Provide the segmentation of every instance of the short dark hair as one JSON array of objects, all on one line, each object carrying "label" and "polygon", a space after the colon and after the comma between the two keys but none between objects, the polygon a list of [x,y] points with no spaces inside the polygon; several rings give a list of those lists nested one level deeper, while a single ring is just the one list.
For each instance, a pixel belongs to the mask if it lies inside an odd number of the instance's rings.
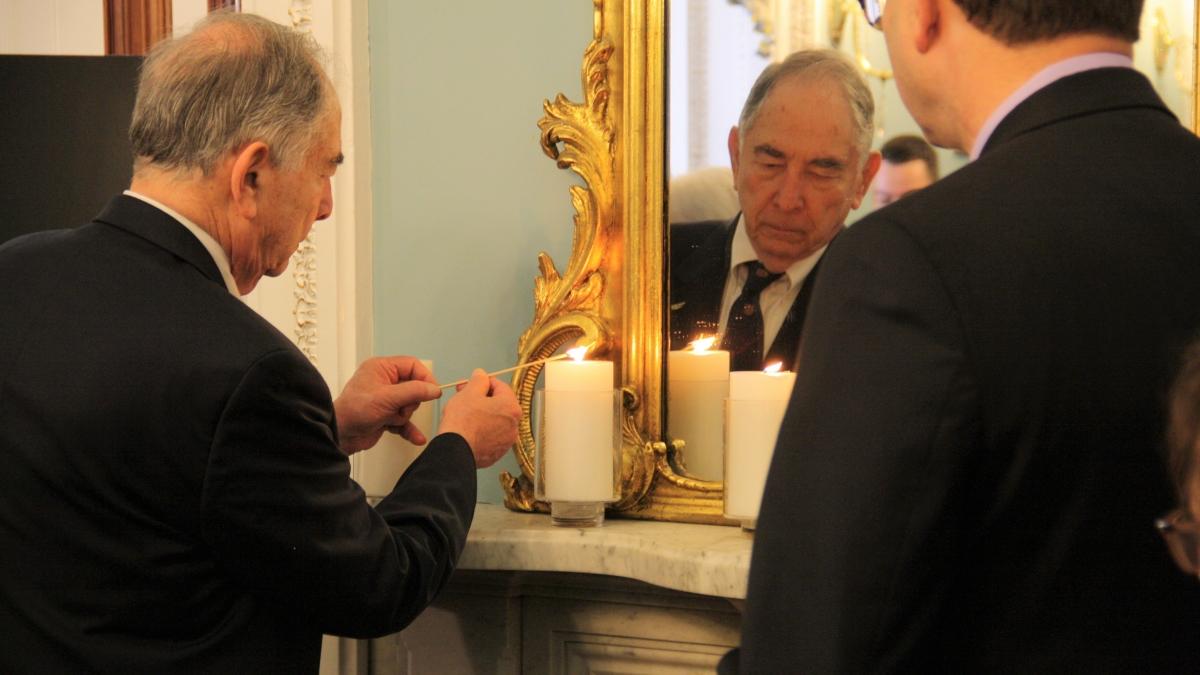
[{"label": "short dark hair", "polygon": [[954,0],[976,28],[1009,45],[1028,43],[1073,34],[1091,33],[1137,41],[1143,0]]},{"label": "short dark hair", "polygon": [[1186,503],[1190,495],[1190,490],[1196,487],[1200,478],[1196,473],[1200,468],[1198,454],[1200,450],[1200,341],[1195,341],[1185,352],[1169,395],[1168,410],[1167,444],[1170,455],[1171,472],[1181,497]]},{"label": "short dark hair", "polygon": [[933,148],[924,138],[914,135],[898,135],[885,142],[880,150],[883,160],[893,164],[900,164],[919,159],[925,163],[931,178],[936,181],[939,177],[938,158]]}]

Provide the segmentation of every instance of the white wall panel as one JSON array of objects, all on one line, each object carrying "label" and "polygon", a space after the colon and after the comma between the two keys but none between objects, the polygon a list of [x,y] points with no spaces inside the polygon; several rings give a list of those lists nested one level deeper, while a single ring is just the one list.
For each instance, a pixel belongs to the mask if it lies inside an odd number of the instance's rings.
[{"label": "white wall panel", "polygon": [[104,55],[104,34],[103,3],[98,0],[3,0],[0,4],[0,53],[11,54],[88,55]]}]

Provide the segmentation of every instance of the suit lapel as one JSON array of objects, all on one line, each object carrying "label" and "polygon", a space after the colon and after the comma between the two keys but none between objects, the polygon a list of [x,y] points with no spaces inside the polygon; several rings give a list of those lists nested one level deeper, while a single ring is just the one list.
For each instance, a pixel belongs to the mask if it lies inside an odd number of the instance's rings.
[{"label": "suit lapel", "polygon": [[671,226],[670,286],[669,291],[670,349],[681,349],[700,334],[717,334],[719,325],[721,302],[729,269],[730,243],[738,219],[737,215],[730,223],[715,221]]},{"label": "suit lapel", "polygon": [[114,197],[95,220],[110,225],[146,240],[166,250],[194,267],[210,280],[224,287],[225,283],[216,264],[203,244],[183,225],[167,214],[147,203],[127,195]]}]

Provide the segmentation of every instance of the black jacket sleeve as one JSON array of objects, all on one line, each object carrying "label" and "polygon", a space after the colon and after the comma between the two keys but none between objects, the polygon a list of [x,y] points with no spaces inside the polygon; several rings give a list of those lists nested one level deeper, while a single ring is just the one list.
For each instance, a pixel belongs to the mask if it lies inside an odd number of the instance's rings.
[{"label": "black jacket sleeve", "polygon": [[400,630],[428,605],[447,581],[464,546],[476,499],[475,464],[467,442],[455,433],[436,436],[386,499],[372,509],[360,487],[350,478],[349,462],[336,443],[336,425],[328,390],[315,369],[295,350],[279,350],[265,355],[250,367],[229,399],[214,436],[203,493],[203,534],[229,575],[255,595],[306,618],[325,633],[354,637],[379,636]]}]

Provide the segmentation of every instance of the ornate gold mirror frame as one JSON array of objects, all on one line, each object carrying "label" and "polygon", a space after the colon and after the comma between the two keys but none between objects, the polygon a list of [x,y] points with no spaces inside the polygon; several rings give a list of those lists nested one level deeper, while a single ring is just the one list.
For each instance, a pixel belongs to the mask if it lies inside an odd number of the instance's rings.
[{"label": "ornate gold mirror frame", "polygon": [[[623,393],[621,499],[608,507],[610,515],[649,519],[734,525],[723,517],[722,483],[692,479],[675,472],[663,433],[663,393],[664,222],[665,28],[666,0],[594,0],[593,39],[585,51],[582,66],[583,102],[573,103],[561,94],[544,104],[545,115],[539,122],[542,149],[560,168],[573,170],[586,184],[569,188],[576,214],[573,245],[566,271],[561,274],[545,251],[539,255],[540,276],[535,279],[533,321],[518,342],[518,363],[529,363],[549,356],[570,342],[594,343],[592,355],[614,361]],[[548,505],[533,498],[534,442],[530,420],[533,395],[542,365],[525,368],[513,384],[524,412],[515,451],[521,475],[501,474],[507,508],[521,511],[548,511]],[[1197,10],[1192,43],[1192,129],[1200,134],[1200,41],[1200,14]]]},{"label": "ornate gold mirror frame", "polygon": [[1200,0],[1197,0],[1193,9],[1194,21],[1192,40],[1192,129],[1195,134],[1200,135]]},{"label": "ornate gold mirror frame", "polygon": [[[545,252],[539,255],[540,276],[535,279],[535,318],[518,342],[519,364],[535,361],[550,355],[569,342],[596,343],[591,354],[614,361],[623,393],[621,499],[608,507],[610,515],[663,520],[731,524],[722,517],[722,484],[683,477],[673,470],[663,432],[664,183],[664,106],[665,0],[594,0],[593,40],[585,50],[582,69],[583,102],[575,104],[562,95],[544,104],[545,115],[540,121],[542,150],[562,168],[574,171],[587,185],[569,188],[576,215],[571,257],[563,274]],[[513,383],[524,413],[515,452],[522,474],[502,474],[506,506],[517,511],[546,511],[548,506],[533,497],[534,442],[530,420],[531,404],[541,365],[527,367]]]}]

